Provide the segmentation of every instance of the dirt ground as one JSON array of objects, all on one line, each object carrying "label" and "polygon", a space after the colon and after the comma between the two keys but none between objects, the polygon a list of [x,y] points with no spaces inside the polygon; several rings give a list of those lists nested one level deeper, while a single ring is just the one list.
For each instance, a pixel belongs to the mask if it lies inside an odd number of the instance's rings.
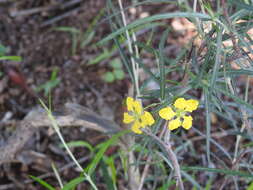
[{"label": "dirt ground", "polygon": [[[86,31],[97,14],[105,5],[105,1],[96,0],[82,1],[67,1],[61,0],[57,1],[51,0],[46,1],[42,0],[36,1],[25,0],[23,1],[7,1],[3,4],[0,0],[0,40],[1,44],[8,48],[8,55],[18,55],[23,58],[23,62],[6,62],[0,65],[0,71],[3,73],[0,79],[0,120],[6,119],[10,121],[14,121],[22,120],[27,113],[38,104],[37,95],[48,101],[48,95],[44,95],[44,91],[34,92],[37,87],[49,81],[53,71],[58,70],[57,79],[61,81],[51,92],[53,107],[60,107],[67,102],[74,102],[88,107],[99,112],[102,102],[96,100],[101,99],[103,104],[108,104],[113,112],[118,112],[121,108],[121,103],[123,98],[127,92],[127,79],[109,84],[103,81],[100,76],[106,69],[106,63],[87,66],[87,62],[97,56],[101,51],[101,49],[88,46],[84,48],[78,47],[74,56],[71,52],[72,41],[70,33],[52,30],[56,27],[63,26],[74,27],[82,31]],[[26,147],[27,151],[23,151],[24,155],[20,155],[23,163],[19,162],[0,166],[0,189],[43,189],[41,186],[31,182],[28,175],[39,176],[43,174],[49,174],[47,181],[55,186],[57,183],[51,172],[51,164],[52,160],[59,169],[71,161],[63,150],[58,147],[59,141],[56,135],[50,135],[47,129],[41,129],[28,143]],[[80,129],[67,129],[62,132],[66,140],[85,140],[95,145],[105,138],[104,135],[91,131],[80,133]],[[104,36],[110,32],[110,27],[106,22],[102,22],[95,26],[96,35],[90,44],[99,41]],[[4,144],[7,137],[12,133],[14,125],[8,126],[1,126],[0,146]],[[61,174],[63,179],[69,181],[79,174],[71,169],[65,169]],[[84,149],[76,148],[75,153],[78,158],[85,158],[86,152]],[[80,185],[78,189],[86,189],[84,185]],[[69,2],[73,2],[73,5],[68,5]],[[59,4],[67,6],[65,7],[58,6]],[[35,13],[28,12],[35,10]]]}]

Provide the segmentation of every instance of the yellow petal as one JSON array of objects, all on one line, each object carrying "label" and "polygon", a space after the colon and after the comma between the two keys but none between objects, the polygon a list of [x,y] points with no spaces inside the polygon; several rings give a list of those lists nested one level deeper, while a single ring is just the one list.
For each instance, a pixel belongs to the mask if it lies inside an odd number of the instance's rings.
[{"label": "yellow petal", "polygon": [[167,107],[162,109],[159,111],[159,116],[164,119],[166,120],[170,120],[176,115],[174,111],[173,111],[171,107]]},{"label": "yellow petal", "polygon": [[135,113],[139,115],[143,114],[141,113],[143,112],[141,103],[137,100],[133,102],[133,108]]},{"label": "yellow petal", "polygon": [[179,109],[185,109],[186,105],[186,100],[183,98],[179,98],[174,102],[174,106]]},{"label": "yellow petal", "polygon": [[184,116],[183,119],[184,119],[182,125],[183,128],[187,129],[187,130],[191,128],[192,124],[192,122],[193,118],[190,116]]},{"label": "yellow petal", "polygon": [[186,106],[185,111],[191,112],[197,109],[197,108],[199,104],[200,103],[196,100],[191,99],[186,101]]},{"label": "yellow petal", "polygon": [[131,129],[134,133],[139,134],[143,133],[142,132],[140,129],[141,125],[139,122],[140,121],[135,121]]},{"label": "yellow petal", "polygon": [[133,109],[134,99],[131,97],[127,97],[126,102],[128,112],[129,111],[135,111]]},{"label": "yellow petal", "polygon": [[145,123],[144,127],[147,125],[151,126],[152,125],[153,125],[155,121],[153,117],[150,112],[145,111],[143,115],[141,116],[141,120]]},{"label": "yellow petal", "polygon": [[129,114],[125,112],[123,118],[123,123],[128,124],[134,121],[135,120],[134,116],[130,115]]},{"label": "yellow petal", "polygon": [[171,120],[168,125],[169,130],[173,130],[179,128],[180,127],[182,122],[181,123],[180,118],[176,118],[175,120]]}]

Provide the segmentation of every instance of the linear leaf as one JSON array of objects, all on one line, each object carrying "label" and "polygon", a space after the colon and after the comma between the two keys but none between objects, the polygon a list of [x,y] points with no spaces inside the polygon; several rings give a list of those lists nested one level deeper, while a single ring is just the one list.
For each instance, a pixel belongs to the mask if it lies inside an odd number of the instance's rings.
[{"label": "linear leaf", "polygon": [[71,190],[77,186],[79,184],[85,180],[85,177],[80,177],[76,178],[72,180],[66,184],[64,186],[62,189],[63,190]]},{"label": "linear leaf", "polygon": [[45,181],[37,177],[30,175],[30,176],[33,180],[37,182],[49,190],[56,190],[56,189]]},{"label": "linear leaf", "polygon": [[5,60],[14,61],[18,61],[18,62],[22,61],[22,58],[19,56],[0,56],[0,61]]},{"label": "linear leaf", "polygon": [[195,166],[181,166],[182,170],[187,171],[200,171],[211,172],[223,174],[228,175],[244,177],[249,178],[253,178],[253,175],[249,174],[251,173],[247,173],[243,171],[235,170],[223,169],[211,168]]},{"label": "linear leaf", "polygon": [[165,69],[164,58],[164,54],[163,52],[166,41],[169,31],[169,29],[167,29],[163,34],[160,41],[159,46],[159,66],[160,82],[160,95],[162,101],[165,97]]},{"label": "linear leaf", "polygon": [[87,170],[90,175],[94,172],[94,171],[96,168],[98,164],[102,158],[106,150],[119,139],[119,137],[129,132],[128,130],[124,130],[126,131],[122,131],[114,135],[108,140],[105,143],[101,144],[101,146],[97,154],[95,155],[93,160],[92,161],[85,170],[86,172]]},{"label": "linear leaf", "polygon": [[148,23],[159,20],[168,19],[176,17],[197,18],[195,17],[202,19],[211,19],[211,17],[205,14],[200,13],[184,12],[176,12],[172,13],[169,13],[159,14],[152,16],[140,19],[137,20],[129,24],[125,27],[123,27],[116,31],[112,33],[99,42],[98,44],[102,44],[116,37],[116,36],[121,34],[127,30],[130,30],[140,25]]}]

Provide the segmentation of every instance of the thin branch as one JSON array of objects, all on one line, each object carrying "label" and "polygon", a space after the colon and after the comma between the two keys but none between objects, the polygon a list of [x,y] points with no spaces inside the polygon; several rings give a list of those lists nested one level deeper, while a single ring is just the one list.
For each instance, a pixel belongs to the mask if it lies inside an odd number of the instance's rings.
[{"label": "thin branch", "polygon": [[167,121],[164,126],[165,129],[166,127],[165,141],[162,141],[161,139],[150,132],[144,129],[143,131],[149,136],[154,139],[162,145],[166,151],[168,157],[171,161],[175,171],[176,181],[177,179],[177,186],[178,186],[180,190],[184,190],[184,187],[181,175],[180,165],[179,164],[176,156],[172,149],[172,147],[170,141],[170,130],[167,129]]},{"label": "thin branch", "polygon": [[[136,91],[137,94],[136,95],[138,98],[140,95],[139,89],[138,74],[138,65],[135,61],[133,57],[131,56],[130,58],[132,65],[133,72],[134,76],[134,79]],[[132,40],[131,38],[128,30],[125,31],[126,35],[128,44],[129,53],[132,55],[133,55],[134,51],[133,50],[132,44]],[[122,18],[123,24],[126,27],[127,26],[126,17],[124,13],[123,4],[122,6],[122,1],[120,0],[118,0],[118,3],[120,7],[120,10]],[[138,49],[136,49],[136,46],[135,49],[138,57]],[[134,39],[136,40],[136,36]]]},{"label": "thin branch", "polygon": [[[149,155],[146,162],[141,178],[140,184],[138,188],[138,190],[142,190],[142,186],[143,187],[146,176],[147,176],[150,165],[151,159],[152,161],[152,157],[153,156]],[[164,127],[162,131],[159,135],[160,140],[161,139],[165,133],[167,129],[165,128]]]}]

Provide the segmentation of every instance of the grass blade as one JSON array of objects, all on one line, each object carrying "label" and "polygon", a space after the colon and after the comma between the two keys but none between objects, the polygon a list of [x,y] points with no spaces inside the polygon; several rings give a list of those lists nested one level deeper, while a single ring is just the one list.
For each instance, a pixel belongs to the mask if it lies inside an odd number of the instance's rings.
[{"label": "grass blade", "polygon": [[80,177],[76,178],[72,180],[66,184],[64,186],[62,189],[63,190],[72,190],[73,189],[79,184],[85,180],[85,177]]},{"label": "grass blade", "polygon": [[101,145],[101,147],[98,152],[94,157],[94,158],[87,168],[84,170],[87,171],[90,176],[95,170],[98,164],[103,157],[106,150],[119,139],[119,137],[129,132],[130,131],[126,130],[121,132],[120,132],[112,136],[111,138]]},{"label": "grass blade", "polygon": [[177,17],[196,18],[211,20],[211,17],[205,14],[200,13],[184,12],[175,12],[173,13],[169,13],[159,14],[152,16],[140,19],[137,20],[129,24],[125,27],[123,27],[116,31],[112,33],[99,42],[98,43],[99,45],[103,44],[108,41],[123,33],[127,30],[130,30],[140,25],[160,20],[173,18]]},{"label": "grass blade", "polygon": [[165,71],[164,56],[163,54],[164,48],[166,41],[169,31],[169,29],[167,29],[163,34],[160,41],[159,46],[159,60],[158,62],[159,66],[160,82],[160,96],[161,100],[164,100],[165,96]]},{"label": "grass blade", "polygon": [[216,173],[223,174],[231,176],[236,176],[248,178],[253,178],[253,175],[249,174],[251,173],[247,173],[242,171],[226,169],[209,168],[196,166],[189,167],[187,166],[182,166],[182,170],[187,171],[200,171],[211,172]]},{"label": "grass blade", "polygon": [[30,175],[30,176],[33,180],[37,182],[49,190],[57,190],[55,188],[43,180],[37,177]]}]

